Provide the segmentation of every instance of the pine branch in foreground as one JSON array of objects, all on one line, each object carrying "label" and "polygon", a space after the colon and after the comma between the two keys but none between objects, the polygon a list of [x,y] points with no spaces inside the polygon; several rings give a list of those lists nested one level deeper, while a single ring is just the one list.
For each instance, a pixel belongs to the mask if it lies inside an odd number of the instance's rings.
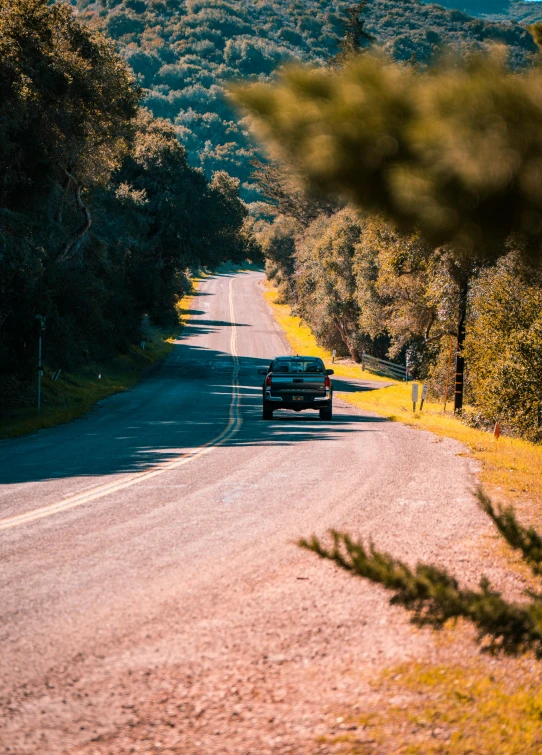
[{"label": "pine branch in foreground", "polygon": [[535,575],[542,575],[542,538],[532,526],[527,528],[522,526],[517,520],[512,507],[504,508],[500,506],[496,509],[487,495],[479,487],[477,494],[480,507],[493,521],[501,535],[513,549],[520,551],[523,559],[529,566]]},{"label": "pine branch in foreground", "polygon": [[508,603],[499,592],[492,590],[488,580],[482,577],[478,590],[462,590],[456,579],[445,570],[421,563],[417,564],[414,570],[390,555],[377,550],[372,543],[366,549],[361,541],[354,542],[348,534],[331,531],[332,544],[327,548],[316,536],[298,541],[299,546],[315,553],[322,558],[333,561],[343,569],[381,585],[395,593],[390,602],[413,611],[412,621],[419,625],[429,625],[439,629],[450,619],[462,617],[472,622],[478,630],[478,642],[485,641],[488,650],[495,652],[502,651],[508,654],[533,651],[537,658],[542,658],[542,595],[530,594],[531,601],[524,604]]}]

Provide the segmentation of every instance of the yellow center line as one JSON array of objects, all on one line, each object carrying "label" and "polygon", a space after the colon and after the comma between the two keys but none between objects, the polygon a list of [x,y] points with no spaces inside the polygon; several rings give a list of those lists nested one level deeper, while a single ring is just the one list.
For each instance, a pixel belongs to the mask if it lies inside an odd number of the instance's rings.
[{"label": "yellow center line", "polygon": [[78,494],[53,504],[0,520],[0,530],[10,529],[28,523],[68,510],[146,481],[164,473],[181,467],[209,453],[215,448],[224,444],[238,431],[242,423],[242,419],[240,415],[239,362],[237,351],[237,331],[235,323],[233,296],[233,279],[229,280],[229,303],[231,326],[230,348],[233,361],[232,380],[232,390],[228,422],[225,428],[213,439],[191,451],[181,454],[179,458],[173,461],[167,462],[147,471],[134,474],[127,479],[109,483]]}]

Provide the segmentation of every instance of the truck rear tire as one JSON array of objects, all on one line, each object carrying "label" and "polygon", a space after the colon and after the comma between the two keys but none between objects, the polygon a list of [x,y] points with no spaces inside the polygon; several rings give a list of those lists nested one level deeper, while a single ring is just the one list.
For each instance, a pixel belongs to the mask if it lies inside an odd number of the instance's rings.
[{"label": "truck rear tire", "polygon": [[262,416],[263,420],[272,420],[273,416],[273,408],[266,403],[264,403],[263,406]]},{"label": "truck rear tire", "polygon": [[332,406],[330,405],[331,406],[321,408],[319,411],[319,415],[321,420],[325,420],[327,421],[332,420]]}]

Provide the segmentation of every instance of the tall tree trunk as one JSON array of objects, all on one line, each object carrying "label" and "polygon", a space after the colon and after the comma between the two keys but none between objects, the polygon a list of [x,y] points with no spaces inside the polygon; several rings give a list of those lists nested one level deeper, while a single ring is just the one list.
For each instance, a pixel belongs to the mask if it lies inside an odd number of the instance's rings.
[{"label": "tall tree trunk", "polygon": [[457,333],[456,367],[455,374],[454,412],[459,413],[462,411],[464,394],[464,376],[465,360],[463,354],[463,350],[466,333],[466,325],[467,305],[470,277],[466,276],[462,281],[460,285],[459,310]]},{"label": "tall tree trunk", "polygon": [[91,227],[92,220],[90,212],[84,203],[81,196],[82,190],[82,186],[78,180],[67,170],[63,166],[59,166],[65,175],[69,183],[73,183],[75,202],[83,217],[83,223],[76,233],[74,238],[66,244],[64,249],[58,258],[56,262],[62,262],[69,258],[70,256],[77,247],[82,239]]},{"label": "tall tree trunk", "polygon": [[354,362],[359,363],[361,362],[361,358],[357,350],[353,345],[347,329],[346,327],[339,317],[334,317],[334,321],[341,338],[349,353]]}]

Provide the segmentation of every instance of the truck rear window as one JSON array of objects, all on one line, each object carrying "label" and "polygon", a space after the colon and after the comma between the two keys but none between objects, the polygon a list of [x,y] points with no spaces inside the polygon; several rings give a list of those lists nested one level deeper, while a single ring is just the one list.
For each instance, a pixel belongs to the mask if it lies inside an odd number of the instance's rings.
[{"label": "truck rear window", "polygon": [[324,372],[324,363],[320,360],[305,360],[301,359],[281,360],[274,361],[272,369],[272,373],[320,373],[320,374]]}]

